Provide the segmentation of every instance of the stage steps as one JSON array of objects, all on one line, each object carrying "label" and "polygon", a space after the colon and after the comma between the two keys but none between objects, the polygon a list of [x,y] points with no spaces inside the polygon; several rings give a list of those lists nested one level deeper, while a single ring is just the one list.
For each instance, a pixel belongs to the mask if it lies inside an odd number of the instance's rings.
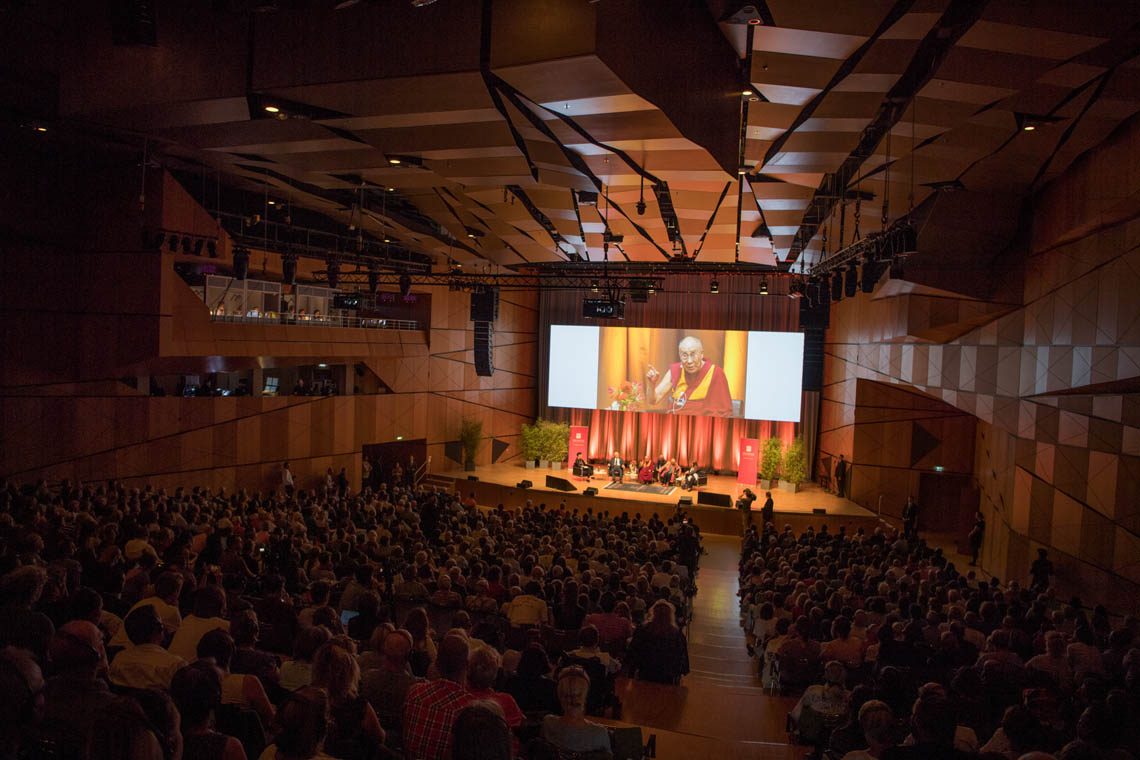
[{"label": "stage steps", "polygon": [[421,484],[438,488],[442,488],[448,491],[454,490],[455,486],[456,476],[452,475],[432,473],[427,473],[421,481]]}]

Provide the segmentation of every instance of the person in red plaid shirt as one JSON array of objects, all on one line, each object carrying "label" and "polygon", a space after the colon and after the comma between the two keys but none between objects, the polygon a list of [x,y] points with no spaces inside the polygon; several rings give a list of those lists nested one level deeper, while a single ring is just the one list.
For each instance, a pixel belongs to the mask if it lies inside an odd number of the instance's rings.
[{"label": "person in red plaid shirt", "polygon": [[469,644],[462,636],[448,635],[441,643],[438,650],[437,665],[441,677],[437,680],[414,684],[408,691],[403,714],[403,742],[407,756],[416,760],[448,760],[451,756],[451,745],[454,723],[460,712],[475,699],[465,687],[469,653]]}]

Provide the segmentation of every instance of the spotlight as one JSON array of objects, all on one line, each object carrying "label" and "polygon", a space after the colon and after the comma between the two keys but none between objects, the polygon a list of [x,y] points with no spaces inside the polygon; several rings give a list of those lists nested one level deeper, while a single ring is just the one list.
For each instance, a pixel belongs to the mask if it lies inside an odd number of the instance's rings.
[{"label": "spotlight", "polygon": [[336,259],[330,258],[326,261],[326,271],[328,282],[328,287],[331,289],[336,289],[339,283],[340,266],[338,261]]},{"label": "spotlight", "polygon": [[762,296],[767,296],[769,293],[768,284],[766,280],[761,280],[759,288],[759,294]]},{"label": "spotlight", "polygon": [[173,234],[169,237],[168,244],[168,250],[173,253],[177,251],[178,248],[179,238],[178,236]]},{"label": "spotlight", "polygon": [[399,280],[399,289],[402,297],[406,297],[410,294],[411,284],[411,277],[405,273],[400,275]]},{"label": "spotlight", "polygon": [[280,108],[274,105],[265,105],[264,110],[268,113],[275,114],[280,113]]},{"label": "spotlight", "polygon": [[841,301],[844,295],[844,280],[842,271],[835,271],[831,277],[831,300],[835,302]]},{"label": "spotlight", "polygon": [[599,280],[594,279],[591,283],[591,291],[595,293],[599,292],[600,286]]},{"label": "spotlight", "polygon": [[844,295],[849,298],[854,297],[859,289],[858,276],[858,265],[853,261],[849,264],[845,273],[844,282]]},{"label": "spotlight", "polygon": [[746,166],[742,166],[738,168],[738,175],[742,176],[747,174],[748,172],[748,167]]},{"label": "spotlight", "polygon": [[201,257],[205,242],[203,239],[199,239],[195,241],[193,251],[193,255]]},{"label": "spotlight", "polygon": [[745,97],[753,96],[754,92],[751,88],[747,88],[742,91],[741,95]]},{"label": "spotlight", "polygon": [[476,228],[468,227],[464,229],[466,229],[466,236],[471,239],[478,239],[484,237],[485,233],[484,231]]},{"label": "spotlight", "polygon": [[182,252],[187,255],[191,254],[192,251],[193,241],[189,236],[184,236],[182,239]]},{"label": "spotlight", "polygon": [[718,294],[720,289],[718,280],[714,279],[710,282],[709,290],[710,294]]},{"label": "spotlight", "polygon": [[155,236],[153,244],[154,249],[161,250],[162,246],[165,241],[165,233],[160,231]]},{"label": "spotlight", "polygon": [[34,131],[38,132],[39,133],[46,133],[48,130],[48,128],[41,125],[38,125],[34,127]]},{"label": "spotlight", "polygon": [[388,192],[395,192],[397,188],[393,187],[387,187],[386,190]]},{"label": "spotlight", "polygon": [[636,203],[635,207],[637,214],[640,216],[645,214],[647,208],[646,204],[644,200],[640,200]]},{"label": "spotlight", "polygon": [[206,246],[208,258],[218,258],[218,254],[217,245],[216,241],[211,240],[207,242],[207,246]]}]

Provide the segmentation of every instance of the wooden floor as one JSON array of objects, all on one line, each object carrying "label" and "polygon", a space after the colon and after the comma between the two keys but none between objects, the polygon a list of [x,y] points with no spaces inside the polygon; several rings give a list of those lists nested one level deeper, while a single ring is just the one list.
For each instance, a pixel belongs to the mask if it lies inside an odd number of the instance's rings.
[{"label": "wooden floor", "polygon": [[805,749],[786,744],[785,717],[796,700],[765,694],[747,652],[739,619],[737,567],[741,540],[733,536],[709,535],[703,540],[707,554],[702,559],[697,579],[698,591],[694,601],[694,616],[689,632],[690,672],[677,687],[621,679],[617,689],[624,706],[623,721],[643,726],[645,734],[657,734],[658,758],[728,758],[732,760],[789,760],[802,757]]}]

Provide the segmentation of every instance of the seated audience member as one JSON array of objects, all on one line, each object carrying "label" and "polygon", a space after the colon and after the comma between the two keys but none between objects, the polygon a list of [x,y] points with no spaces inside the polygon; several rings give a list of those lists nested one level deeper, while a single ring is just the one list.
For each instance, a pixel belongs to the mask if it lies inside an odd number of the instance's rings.
[{"label": "seated audience member", "polygon": [[468,691],[473,699],[493,702],[499,706],[503,718],[511,729],[519,727],[525,721],[525,716],[516,701],[510,694],[493,690],[499,675],[501,666],[501,656],[490,647],[482,646],[473,649],[470,654],[467,678]]},{"label": "seated audience member", "polygon": [[809,711],[816,716],[826,720],[835,721],[846,711],[849,694],[844,687],[846,672],[844,665],[840,661],[832,660],[824,666],[823,683],[810,686],[806,689],[790,713],[797,726],[806,721],[805,712]]},{"label": "seated audience member", "polygon": [[232,673],[252,675],[258,677],[268,691],[279,684],[279,675],[277,658],[272,654],[257,648],[260,632],[260,625],[257,614],[252,610],[246,610],[235,615],[231,622],[230,633],[234,640],[236,649],[232,658],[230,669]]},{"label": "seated audience member", "polygon": [[486,702],[476,702],[461,711],[454,722],[452,760],[511,760],[515,757],[514,746],[514,738],[507,722],[494,705]]},{"label": "seated audience member", "polygon": [[359,654],[357,658],[362,674],[369,670],[379,668],[383,666],[384,641],[388,635],[396,630],[394,625],[389,622],[384,622],[375,627],[367,642],[367,648]]},{"label": "seated audience member", "polygon": [[197,655],[200,660],[209,660],[222,672],[222,705],[235,705],[243,709],[256,711],[265,726],[274,718],[275,711],[260,680],[254,675],[231,673],[229,668],[235,649],[234,641],[228,632],[220,629],[213,629],[204,634],[198,645]]},{"label": "seated audience member", "polygon": [[298,624],[301,629],[313,626],[313,617],[316,611],[327,606],[331,593],[331,584],[325,580],[320,580],[312,583],[305,594],[309,602],[298,614]]},{"label": "seated audience member", "polygon": [[121,699],[111,692],[99,675],[107,666],[102,636],[98,628],[88,621],[72,621],[62,625],[50,640],[48,652],[54,675],[45,682],[43,690],[43,709],[36,730],[37,738],[56,745],[60,757],[87,757],[84,749],[102,728],[109,714],[120,707]]},{"label": "seated audience member", "polygon": [[1022,705],[1014,705],[1007,708],[1003,716],[1001,724],[987,743],[981,747],[980,752],[984,754],[996,754],[1003,755],[1009,760],[1016,760],[1029,751],[1041,748],[1040,742],[1042,728],[1029,708]]},{"label": "seated audience member", "polygon": [[832,639],[821,646],[820,656],[825,660],[836,660],[849,668],[857,668],[862,664],[864,642],[851,635],[851,621],[842,615],[835,619],[831,629]]},{"label": "seated audience member", "polygon": [[434,639],[434,633],[431,629],[429,620],[426,612],[423,608],[418,607],[410,611],[404,623],[404,627],[412,636],[413,646],[409,661],[412,673],[420,677],[426,677],[436,662],[438,655],[438,651]]},{"label": "seated audience member", "polygon": [[842,760],[881,760],[885,752],[895,745],[895,725],[893,713],[887,703],[877,700],[869,700],[863,704],[858,713],[858,720],[867,749],[854,750],[843,755]]},{"label": "seated audience member", "polygon": [[328,629],[322,626],[316,626],[301,630],[296,639],[292,659],[283,663],[279,670],[279,686],[288,691],[293,691],[310,685],[312,674],[312,660],[318,649],[331,639],[331,634]]},{"label": "seated audience member", "polygon": [[520,709],[527,713],[536,712],[557,712],[559,708],[556,684],[550,677],[552,666],[546,652],[540,644],[530,644],[522,651],[515,674],[507,681],[506,690],[514,698]]},{"label": "seated audience member", "polygon": [[586,719],[586,707],[590,681],[584,670],[577,667],[567,667],[559,673],[557,685],[557,697],[562,711],[562,715],[547,715],[542,722],[542,737],[560,750],[569,753],[598,753],[599,757],[612,755],[608,729]]},{"label": "seated audience member", "polygon": [[1028,670],[1046,674],[1063,692],[1068,693],[1072,692],[1074,685],[1073,671],[1068,659],[1067,646],[1064,635],[1058,631],[1050,631],[1045,636],[1045,653],[1033,657],[1025,664]]},{"label": "seated audience member", "polygon": [[450,608],[454,608],[462,606],[462,598],[457,592],[453,591],[450,577],[446,575],[441,575],[437,582],[436,591],[431,594],[428,599],[429,603],[442,607]]},{"label": "seated audience member", "polygon": [[261,647],[270,652],[288,654],[292,649],[292,643],[299,628],[298,615],[291,596],[286,592],[283,577],[277,574],[271,574],[263,579],[263,594],[254,607],[258,620],[268,628],[269,632],[261,642]]},{"label": "seated audience member", "polygon": [[[184,583],[184,577],[176,572],[167,571],[161,574],[155,582],[153,595],[140,600],[131,607],[131,611],[145,605],[152,606],[158,614],[164,625],[166,636],[173,636],[180,626],[182,619],[178,605]],[[120,628],[108,644],[112,647],[123,647],[128,645],[130,641],[125,628]]]},{"label": "seated audience member", "polygon": [[434,681],[415,683],[408,690],[403,713],[403,742],[406,754],[420,760],[448,760],[451,756],[454,724],[459,714],[472,700],[466,686],[469,652],[467,639],[449,634],[440,644],[438,663],[440,678]]},{"label": "seated audience member", "polygon": [[137,689],[159,688],[168,689],[175,673],[187,664],[185,660],[166,651],[161,645],[165,635],[164,625],[154,607],[150,605],[142,605],[129,613],[124,623],[131,646],[118,653],[110,665],[109,674],[111,682],[119,686]]},{"label": "seated audience member", "polygon": [[29,650],[8,646],[0,650],[0,693],[5,694],[5,708],[0,710],[0,758],[19,758],[30,755],[29,747],[43,704],[37,704],[42,698],[44,683],[42,671]]},{"label": "seated audience member", "polygon": [[504,612],[511,626],[518,627],[526,627],[553,623],[546,601],[541,597],[542,591],[540,584],[535,581],[531,581],[526,584],[524,593],[518,595],[505,605]]},{"label": "seated audience member", "polygon": [[636,678],[663,683],[678,683],[681,677],[689,672],[688,647],[686,638],[677,626],[674,615],[674,607],[669,601],[657,601],[651,608],[649,619],[635,631],[629,646],[628,659]]},{"label": "seated audience member", "polygon": [[342,612],[346,610],[359,610],[358,601],[364,594],[373,590],[374,571],[372,566],[366,562],[361,562],[357,566],[350,581],[343,591],[340,599],[339,610]]},{"label": "seated audience member", "polygon": [[411,674],[407,663],[412,649],[412,637],[406,630],[400,629],[385,637],[383,647],[383,661],[380,668],[367,671],[362,676],[361,692],[375,711],[381,725],[386,731],[399,733],[402,729],[401,723],[403,708],[409,688],[423,680]]},{"label": "seated audience member", "polygon": [[194,604],[192,613],[183,620],[169,646],[170,653],[189,661],[195,659],[199,642],[207,632],[217,629],[229,632],[230,623],[224,618],[225,610],[225,597],[220,587],[208,586],[198,589],[194,594]]},{"label": "seated audience member", "polygon": [[591,625],[586,625],[579,630],[578,643],[578,648],[571,650],[566,653],[568,657],[586,660],[595,659],[604,667],[607,674],[614,675],[620,670],[621,664],[617,659],[600,649],[600,638],[597,628]]},{"label": "seated audience member", "polygon": [[272,726],[273,741],[258,760],[328,760],[329,756],[322,751],[329,727],[329,696],[322,688],[306,687],[291,694],[282,705]]},{"label": "seated audience member", "polygon": [[218,732],[213,729],[214,713],[221,703],[222,673],[208,661],[200,661],[180,669],[173,677],[170,688],[170,693],[180,713],[183,744],[183,760],[246,760],[246,754],[241,744],[236,738]]},{"label": "seated audience member", "polygon": [[615,610],[617,602],[616,597],[610,592],[602,594],[599,603],[600,611],[585,615],[584,624],[593,626],[598,630],[600,638],[600,645],[606,648],[625,645],[633,634],[634,629],[631,619],[616,614]]},{"label": "seated audience member", "polygon": [[47,572],[40,566],[26,565],[15,569],[0,577],[0,646],[16,646],[32,652],[40,663],[46,663],[46,650],[56,629],[48,616],[34,609],[39,603],[48,579]]},{"label": "seated audience member", "polygon": [[347,622],[346,632],[349,637],[358,641],[365,641],[369,640],[375,627],[382,622],[381,607],[381,601],[379,595],[373,590],[359,596],[357,601],[358,613]]},{"label": "seated audience member", "polygon": [[882,760],[965,760],[973,755],[955,748],[955,732],[956,724],[954,708],[944,694],[930,693],[919,698],[914,704],[911,719],[911,724],[915,741],[913,745],[893,747],[884,751]]},{"label": "seated audience member", "polygon": [[312,686],[324,689],[329,695],[330,724],[325,743],[325,752],[342,760],[355,760],[373,757],[372,749],[382,744],[386,736],[372,707],[359,693],[360,672],[356,659],[335,640],[326,643],[316,654],[313,661]]}]

